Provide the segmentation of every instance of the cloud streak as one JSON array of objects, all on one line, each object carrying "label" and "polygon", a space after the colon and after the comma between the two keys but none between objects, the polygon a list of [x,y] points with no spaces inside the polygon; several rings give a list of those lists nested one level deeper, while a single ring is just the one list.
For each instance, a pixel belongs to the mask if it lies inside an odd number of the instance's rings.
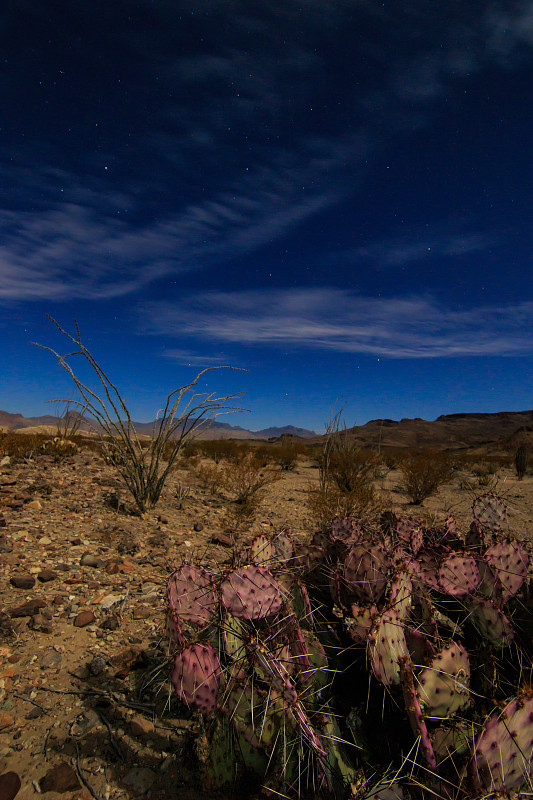
[{"label": "cloud streak", "polygon": [[429,297],[414,296],[401,298],[364,297],[339,289],[300,288],[296,289],[209,293],[205,295],[190,297],[178,304],[154,304],[144,307],[143,324],[145,332],[172,337],[193,337],[199,341],[280,348],[293,347],[396,358],[425,358],[471,356],[515,356],[533,352],[533,302],[498,308],[490,306],[459,310],[444,306]]},{"label": "cloud streak", "polygon": [[[430,124],[435,114],[435,101],[452,95],[451,79],[477,73],[490,63],[508,68],[533,55],[533,1],[517,3],[511,10],[505,2],[454,4],[444,31],[439,18],[433,19],[426,0],[413,0],[402,5],[402,14],[367,0],[312,0],[303,10],[295,0],[263,4],[260,16],[241,0],[196,0],[183,3],[183,12],[209,10],[205,44],[189,55],[176,58],[173,36],[177,12],[171,2],[137,4],[144,14],[157,14],[158,24],[141,37],[122,31],[114,46],[139,64],[138,73],[157,77],[161,102],[154,102],[154,117],[133,137],[127,158],[108,143],[89,157],[83,168],[53,168],[53,141],[39,142],[40,157],[50,157],[50,165],[37,169],[34,162],[15,169],[9,160],[0,165],[4,185],[15,185],[16,202],[0,211],[0,299],[107,299],[136,293],[160,279],[210,267],[252,253],[357,192],[369,161],[400,131]],[[324,86],[335,85],[336,70],[316,45],[321,40],[333,45],[339,28],[350,23],[354,13],[380,27],[380,37],[363,39],[354,74],[363,68],[378,76],[374,90],[354,90],[332,103]],[[413,242],[408,237],[353,249],[348,255],[387,266],[416,262],[432,249],[445,256],[485,249],[491,241],[480,234],[449,234],[436,240],[429,236]],[[106,164],[135,164],[135,177],[125,181],[102,172]],[[230,19],[232,27],[220,38],[218,28]],[[353,111],[353,123],[347,132],[346,107]],[[160,40],[156,48],[154,30],[159,30]],[[163,205],[159,198],[173,198]]]}]

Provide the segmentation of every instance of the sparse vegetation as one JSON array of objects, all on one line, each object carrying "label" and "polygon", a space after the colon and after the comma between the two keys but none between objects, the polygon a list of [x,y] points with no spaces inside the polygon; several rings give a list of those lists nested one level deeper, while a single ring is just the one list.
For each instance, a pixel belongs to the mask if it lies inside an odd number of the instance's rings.
[{"label": "sparse vegetation", "polygon": [[[165,482],[185,443],[193,438],[215,418],[221,414],[240,409],[223,405],[228,400],[234,398],[237,394],[217,397],[213,394],[197,394],[194,390],[201,376],[217,367],[203,369],[192,382],[173,391],[168,395],[164,407],[156,419],[150,440],[142,443],[136,431],[126,404],[119,391],[83,343],[77,323],[75,337],[64,330],[53,318],[49,317],[59,330],[78,349],[63,357],[49,346],[35,345],[52,353],[71,377],[82,400],[71,402],[84,408],[95,419],[97,433],[106,456],[117,471],[132,495],[139,512],[144,513],[158,502]],[[103,389],[105,400],[79,379],[66,359],[74,355],[81,355],[93,370]],[[182,402],[188,399],[184,407],[180,407]]]},{"label": "sparse vegetation", "polygon": [[529,453],[529,449],[527,444],[523,443],[518,446],[516,451],[514,460],[516,472],[518,479],[522,480],[526,473],[528,465]]},{"label": "sparse vegetation", "polygon": [[426,451],[418,453],[411,453],[405,456],[400,463],[400,469],[402,476],[401,488],[405,493],[413,505],[419,505],[427,498],[434,494],[441,486],[450,481],[453,475],[453,468],[450,458],[445,454],[438,452]]},{"label": "sparse vegetation", "polygon": [[323,447],[315,456],[319,471],[319,486],[310,486],[308,490],[308,508],[315,522],[321,530],[327,529],[335,516],[346,516],[375,517],[381,507],[374,484],[380,459],[372,452],[363,450],[354,444],[343,422],[342,421],[342,410],[332,416],[326,430],[326,437]]}]

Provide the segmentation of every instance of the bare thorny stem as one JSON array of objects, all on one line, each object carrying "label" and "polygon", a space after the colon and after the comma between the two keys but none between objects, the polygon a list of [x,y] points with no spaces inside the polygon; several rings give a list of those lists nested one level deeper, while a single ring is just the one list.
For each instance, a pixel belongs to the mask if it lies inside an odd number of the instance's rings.
[{"label": "bare thorny stem", "polygon": [[[242,391],[217,398],[214,393],[197,393],[193,391],[200,379],[206,372],[217,369],[240,369],[227,366],[208,367],[199,372],[192,382],[173,391],[168,395],[164,407],[157,414],[148,448],[143,450],[128,409],[119,391],[82,342],[77,320],[75,321],[76,335],[72,335],[63,329],[55,319],[47,315],[56,326],[78,349],[63,356],[50,347],[31,342],[37,346],[52,353],[57,359],[60,366],[69,373],[82,399],[78,401],[68,401],[90,413],[96,423],[94,427],[106,455],[117,470],[132,494],[138,509],[142,513],[156,504],[161,494],[165,482],[185,442],[191,440],[221,414],[247,410],[239,407],[224,405],[227,401],[242,395]],[[88,363],[101,383],[105,395],[104,399],[77,377],[67,359],[75,355],[81,355]],[[190,395],[186,406],[179,408],[186,395]]]}]

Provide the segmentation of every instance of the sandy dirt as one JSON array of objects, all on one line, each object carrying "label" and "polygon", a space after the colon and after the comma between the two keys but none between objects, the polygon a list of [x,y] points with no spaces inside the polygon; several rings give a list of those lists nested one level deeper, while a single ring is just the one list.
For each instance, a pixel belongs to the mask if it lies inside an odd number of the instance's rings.
[{"label": "sandy dirt", "polygon": [[[15,771],[22,779],[18,800],[33,800],[38,793],[82,800],[139,797],[155,800],[176,796],[185,799],[203,796],[191,743],[197,717],[185,712],[170,690],[167,645],[163,635],[164,597],[167,577],[178,564],[196,554],[220,564],[230,559],[231,547],[216,542],[229,501],[227,496],[210,494],[186,469],[172,474],[157,507],[143,518],[128,513],[127,495],[112,468],[93,452],[84,450],[58,464],[49,456],[0,466],[0,773]],[[259,532],[288,527],[297,540],[305,540],[314,529],[306,504],[307,488],[318,482],[318,469],[302,458],[294,471],[282,472],[280,480],[267,487],[254,524],[237,539],[240,547]],[[469,472],[457,473],[452,482],[418,508],[411,507],[398,487],[401,475],[393,471],[376,482],[387,507],[442,522],[449,512],[467,527],[473,498],[484,491]],[[533,477],[518,481],[509,468],[498,472],[496,490],[509,504],[509,529],[521,538],[532,540]],[[174,493],[178,479],[192,488],[183,509],[179,509]],[[118,489],[127,506],[111,507],[110,499]],[[466,479],[473,483],[470,489],[460,488]]]}]

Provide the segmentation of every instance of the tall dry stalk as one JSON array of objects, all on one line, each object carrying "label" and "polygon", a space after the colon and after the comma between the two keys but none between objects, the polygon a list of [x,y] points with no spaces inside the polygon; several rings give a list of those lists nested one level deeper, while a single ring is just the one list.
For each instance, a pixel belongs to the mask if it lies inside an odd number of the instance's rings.
[{"label": "tall dry stalk", "polygon": [[[202,370],[192,382],[171,392],[167,397],[165,406],[157,413],[148,447],[143,448],[125,403],[119,391],[82,342],[77,321],[75,321],[76,337],[70,334],[62,328],[56,320],[47,315],[56,326],[78,349],[66,355],[62,356],[50,347],[35,343],[39,347],[50,352],[57,358],[59,365],[69,373],[82,399],[73,403],[84,408],[94,419],[97,424],[95,429],[104,452],[123,480],[133,497],[138,510],[143,513],[155,506],[159,499],[166,480],[184,444],[196,436],[221,414],[245,410],[241,408],[226,406],[225,402],[242,394],[241,392],[220,397],[210,394],[191,393],[203,374],[214,369],[239,369],[232,367],[213,367]],[[81,355],[88,363],[100,381],[104,392],[104,399],[82,382],[75,374],[66,359],[75,355]],[[181,402],[189,394],[187,404],[180,410]]]}]

